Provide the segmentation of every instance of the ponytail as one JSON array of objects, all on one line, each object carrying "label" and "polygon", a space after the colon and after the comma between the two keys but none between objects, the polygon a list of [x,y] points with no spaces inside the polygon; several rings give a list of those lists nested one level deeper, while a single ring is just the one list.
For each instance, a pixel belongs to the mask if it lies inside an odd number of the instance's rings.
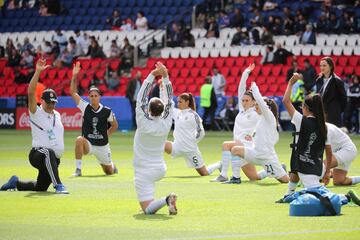
[{"label": "ponytail", "polygon": [[276,103],[273,99],[265,98],[264,99],[264,100],[269,108],[273,114],[276,120],[276,126],[278,126],[278,107]]},{"label": "ponytail", "polygon": [[310,96],[312,95],[307,96],[304,102],[304,104],[310,112],[312,112],[317,121],[318,126],[321,134],[326,141],[327,137],[327,128],[325,122],[325,117],[323,105],[322,100],[319,94],[317,94]]}]

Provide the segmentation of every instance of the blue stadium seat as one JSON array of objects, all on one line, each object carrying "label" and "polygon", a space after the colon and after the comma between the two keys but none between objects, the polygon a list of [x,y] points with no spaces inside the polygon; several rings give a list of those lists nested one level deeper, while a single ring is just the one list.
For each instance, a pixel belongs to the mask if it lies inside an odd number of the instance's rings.
[{"label": "blue stadium seat", "polygon": [[167,15],[168,13],[169,8],[165,6],[163,6],[162,8],[161,6],[159,13],[162,14]]},{"label": "blue stadium seat", "polygon": [[75,9],[81,8],[82,6],[82,1],[78,0],[79,1],[71,1],[73,2],[73,6],[71,6]]},{"label": "blue stadium seat", "polygon": [[138,12],[142,10],[142,8],[138,7],[133,7],[131,13],[132,11],[132,16],[136,16]]},{"label": "blue stadium seat", "polygon": [[90,6],[94,8],[96,8],[100,6],[100,1],[98,0],[93,0],[90,2]]},{"label": "blue stadium seat", "polygon": [[25,9],[23,16],[25,18],[27,18],[31,16],[32,15],[32,11],[26,10]]},{"label": "blue stadium seat", "polygon": [[99,18],[98,16],[92,16],[91,19],[91,21],[90,21],[92,25],[94,25],[98,24],[100,19]]},{"label": "blue stadium seat", "polygon": [[7,10],[5,13],[7,18],[14,18],[15,14],[15,10]]},{"label": "blue stadium seat", "polygon": [[160,13],[159,10],[161,10],[157,7],[152,7],[150,10],[149,16],[150,15],[156,15]]},{"label": "blue stadium seat", "polygon": [[175,15],[177,14],[177,9],[178,11],[177,7],[172,7],[168,8],[168,14]]},{"label": "blue stadium seat", "polygon": [[82,7],[85,8],[89,8],[92,2],[93,1],[83,1],[82,3]]},{"label": "blue stadium seat", "polygon": [[192,9],[188,7],[179,7],[178,10],[179,15],[180,14],[184,14],[186,11]]},{"label": "blue stadium seat", "polygon": [[157,15],[155,18],[155,23],[157,27],[158,27],[164,23],[164,16],[162,15]]},{"label": "blue stadium seat", "polygon": [[119,1],[118,0],[120,9],[122,9],[126,7],[127,7],[127,1]]},{"label": "blue stadium seat", "polygon": [[183,0],[181,1],[182,5],[183,6],[187,7],[192,5],[192,0]]},{"label": "blue stadium seat", "polygon": [[150,10],[152,9],[148,7],[143,7],[142,10],[144,13],[146,17],[150,14],[151,14]]},{"label": "blue stadium seat", "polygon": [[37,20],[36,24],[40,26],[47,25],[45,24],[46,20],[46,17],[39,17],[38,19],[37,17]]},{"label": "blue stadium seat", "polygon": [[130,7],[134,7],[136,3],[136,2],[132,0],[128,0],[130,1],[127,1],[127,6]]},{"label": "blue stadium seat", "polygon": [[154,6],[156,1],[154,0],[147,0],[146,2],[146,6],[151,7],[153,7]]},{"label": "blue stadium seat", "polygon": [[21,9],[19,10],[15,10],[14,15],[14,17],[18,19],[23,17],[24,12],[25,11]]},{"label": "blue stadium seat", "polygon": [[77,14],[77,9],[76,9],[72,8],[74,9],[69,9],[69,15],[74,16],[78,15]]},{"label": "blue stadium seat", "polygon": [[97,8],[96,15],[101,16],[109,16],[107,17],[111,16],[112,11],[111,10],[109,15],[109,9],[112,9],[110,8]]},{"label": "blue stadium seat", "polygon": [[106,25],[107,24],[106,21],[108,17],[106,16],[100,16],[100,24]]},{"label": "blue stadium seat", "polygon": [[[36,23],[36,18],[30,18],[29,17],[27,26],[34,26]],[[12,21],[12,25],[14,23],[15,19],[13,19]]]},{"label": "blue stadium seat", "polygon": [[171,0],[166,0],[164,4],[165,6],[170,7],[174,5],[173,1]]},{"label": "blue stadium seat", "polygon": [[157,0],[156,2],[155,0],[155,5],[158,7],[162,7],[164,4],[163,5],[164,1],[162,0]]},{"label": "blue stadium seat", "polygon": [[87,9],[85,8],[78,8],[77,11],[77,15],[81,15],[82,16],[86,15],[86,13]]},{"label": "blue stadium seat", "polygon": [[82,16],[78,15],[79,16],[75,16],[74,19],[74,24],[78,24],[82,23]]},{"label": "blue stadium seat", "polygon": [[[105,8],[108,7],[114,7],[116,6],[116,3],[115,2],[117,1],[105,0],[101,0],[100,2],[100,6]],[[110,4],[112,3],[110,2],[114,2],[115,4]]]},{"label": "blue stadium seat", "polygon": [[64,18],[60,16],[55,16],[57,17],[48,17],[48,21],[46,22],[51,23],[51,20],[54,20],[52,21],[53,23],[53,24],[58,26],[62,25]]},{"label": "blue stadium seat", "polygon": [[149,23],[154,23],[155,17],[154,15],[147,15],[147,19]]},{"label": "blue stadium seat", "polygon": [[98,15],[97,12],[97,8],[89,8],[87,11],[87,15],[94,16],[94,15]]},{"label": "blue stadium seat", "polygon": [[64,18],[64,23],[65,25],[69,25],[72,24],[73,20],[73,17],[71,16],[67,16],[65,17]]},{"label": "blue stadium seat", "polygon": [[132,9],[130,8],[125,8],[121,9],[121,15],[126,16],[124,17],[128,17],[131,16],[132,12]]},{"label": "blue stadium seat", "polygon": [[136,3],[137,6],[142,8],[143,7],[146,5],[146,0],[137,0]]}]

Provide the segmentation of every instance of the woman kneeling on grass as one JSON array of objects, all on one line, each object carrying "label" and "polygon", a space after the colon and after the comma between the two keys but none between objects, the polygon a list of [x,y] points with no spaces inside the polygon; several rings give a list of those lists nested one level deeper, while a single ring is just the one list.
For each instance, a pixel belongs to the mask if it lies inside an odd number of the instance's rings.
[{"label": "woman kneeling on grass", "polygon": [[263,99],[255,82],[253,82],[251,86],[251,90],[256,102],[255,106],[256,112],[261,116],[256,127],[256,133],[253,139],[254,145],[250,147],[246,146],[235,146],[231,148],[231,154],[241,157],[240,161],[242,166],[250,163],[251,164],[263,166],[264,170],[260,175],[254,171],[250,180],[260,180],[266,177],[273,177],[282,183],[289,183],[289,178],[286,172],[281,165],[275,150],[275,145],[279,139],[279,134],[277,130],[277,117],[278,115],[277,106],[274,100],[268,99]]},{"label": "woman kneeling on grass", "polygon": [[197,144],[201,141],[205,134],[201,119],[195,110],[195,102],[193,97],[191,93],[181,93],[178,98],[178,108],[174,108],[174,114],[173,118],[175,122],[175,128],[173,134],[174,138],[174,142],[166,141],[165,146],[165,152],[172,155],[174,157],[183,156],[187,161],[187,165],[191,168],[195,168],[198,173],[202,176],[212,175],[211,174],[214,170],[218,169],[222,166],[220,162],[215,163],[207,167],[204,164],[201,152],[200,152]]}]

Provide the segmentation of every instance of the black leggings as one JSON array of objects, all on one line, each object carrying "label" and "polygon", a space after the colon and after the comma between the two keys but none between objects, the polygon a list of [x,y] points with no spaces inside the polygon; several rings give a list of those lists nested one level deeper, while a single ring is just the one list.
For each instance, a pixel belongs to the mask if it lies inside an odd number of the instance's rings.
[{"label": "black leggings", "polygon": [[52,182],[54,186],[61,183],[58,172],[58,166],[60,163],[60,159],[56,158],[54,151],[50,149],[44,148],[32,148],[29,154],[29,160],[31,165],[35,168],[39,170],[37,181],[32,181],[28,182],[18,181],[17,186],[18,191],[46,191]]}]

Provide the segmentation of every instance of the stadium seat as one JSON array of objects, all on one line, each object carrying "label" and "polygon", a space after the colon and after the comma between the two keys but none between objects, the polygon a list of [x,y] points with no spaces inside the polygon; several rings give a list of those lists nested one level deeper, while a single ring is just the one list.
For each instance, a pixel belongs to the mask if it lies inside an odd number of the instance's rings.
[{"label": "stadium seat", "polygon": [[205,78],[206,76],[210,75],[210,73],[209,68],[202,68],[200,71],[200,76]]},{"label": "stadium seat", "polygon": [[192,58],[189,58],[185,59],[185,67],[190,68],[190,69],[194,67],[196,59]]},{"label": "stadium seat", "polygon": [[177,59],[175,63],[176,67],[180,69],[184,67],[185,61],[185,59]]},{"label": "stadium seat", "polygon": [[219,69],[223,67],[225,62],[225,59],[223,58],[216,58],[215,61],[215,66]]},{"label": "stadium seat", "polygon": [[185,78],[187,78],[188,77],[190,72],[188,68],[181,68],[180,73],[180,77]]},{"label": "stadium seat", "polygon": [[195,60],[195,66],[199,68],[202,68],[204,66],[205,62],[206,61],[202,58],[199,58]]},{"label": "stadium seat", "polygon": [[271,69],[273,66],[272,64],[268,64],[263,66],[262,66],[261,70],[262,74],[266,77],[270,75]]},{"label": "stadium seat", "polygon": [[[230,67],[234,66],[235,64],[235,58],[231,57],[227,57],[226,59],[225,57],[225,66]],[[243,58],[239,58],[236,60],[241,59]]]},{"label": "stadium seat", "polygon": [[209,68],[213,68],[214,67],[215,59],[213,58],[207,58],[205,61],[205,67]]},{"label": "stadium seat", "polygon": [[190,75],[193,79],[194,78],[198,77],[200,73],[200,69],[195,67],[194,67],[190,69]]},{"label": "stadium seat", "polygon": [[193,58],[198,58],[200,55],[200,50],[195,48],[196,49],[192,49],[190,52],[190,57]]}]

